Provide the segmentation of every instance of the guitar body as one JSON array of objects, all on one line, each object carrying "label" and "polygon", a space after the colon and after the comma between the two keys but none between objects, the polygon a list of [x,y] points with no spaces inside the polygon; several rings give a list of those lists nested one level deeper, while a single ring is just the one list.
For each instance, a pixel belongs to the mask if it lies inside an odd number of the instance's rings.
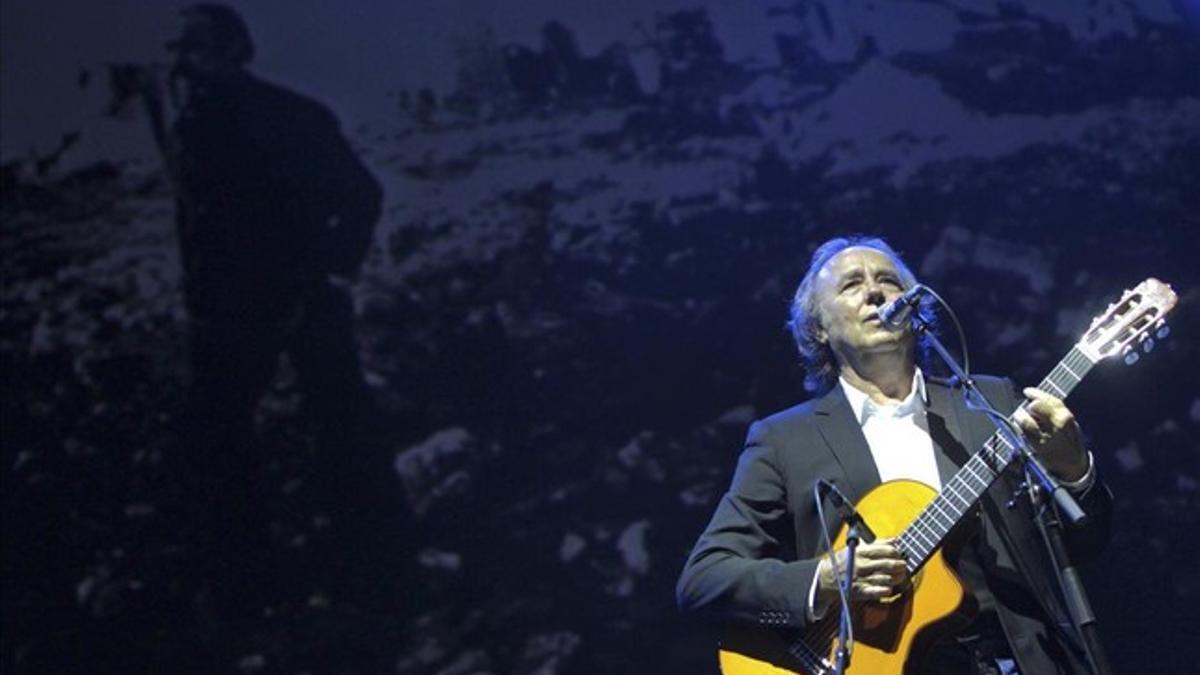
[{"label": "guitar body", "polygon": [[[857,605],[854,612],[854,642],[851,662],[846,672],[853,675],[898,675],[906,672],[906,663],[911,661],[914,667],[922,662],[922,653],[943,633],[957,629],[956,612],[964,602],[965,590],[938,550],[913,577],[911,588],[885,602]],[[804,631],[787,631],[743,625],[730,627],[723,633],[719,658],[722,675],[752,675],[779,674],[825,675],[834,671],[839,611],[833,607],[824,619]],[[938,494],[930,487],[912,480],[897,480],[881,484],[864,496],[855,507],[878,538],[889,538],[899,535]],[[788,648],[798,637],[826,662],[807,663],[788,652]],[[843,527],[834,543],[835,550],[844,546],[847,528]]]}]

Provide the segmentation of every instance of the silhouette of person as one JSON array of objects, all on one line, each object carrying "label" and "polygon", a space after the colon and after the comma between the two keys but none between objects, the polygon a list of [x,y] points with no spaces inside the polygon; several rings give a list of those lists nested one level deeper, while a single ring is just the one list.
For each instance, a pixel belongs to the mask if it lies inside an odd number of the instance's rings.
[{"label": "silhouette of person", "polygon": [[254,425],[257,405],[275,379],[281,354],[286,354],[294,368],[302,400],[302,420],[309,425],[316,448],[314,473],[332,493],[346,489],[364,460],[346,433],[370,407],[358,363],[348,282],[362,263],[381,209],[381,188],[347,143],[332,112],[318,102],[262,80],[246,70],[255,47],[243,19],[231,8],[218,4],[196,4],[181,11],[182,31],[166,45],[173,57],[167,88],[176,113],[173,123],[154,120],[175,193],[185,301],[191,319],[190,352],[192,379],[183,425],[183,461],[187,469],[186,496],[199,521],[201,555],[219,561],[216,578],[256,587],[260,580],[245,555],[258,555],[267,544],[265,510],[269,498]]}]

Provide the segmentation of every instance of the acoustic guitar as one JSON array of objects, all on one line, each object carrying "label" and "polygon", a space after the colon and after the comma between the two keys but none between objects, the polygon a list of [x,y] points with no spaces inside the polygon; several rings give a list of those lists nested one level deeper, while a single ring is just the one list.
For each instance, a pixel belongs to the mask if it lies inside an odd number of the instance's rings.
[{"label": "acoustic guitar", "polygon": [[[855,675],[904,674],[907,663],[921,663],[925,651],[941,633],[955,629],[956,613],[966,598],[963,586],[944,558],[943,545],[948,535],[1015,458],[1015,451],[998,432],[985,443],[938,492],[929,486],[910,480],[888,481],[869,491],[855,507],[877,537],[891,538],[905,557],[911,583],[902,593],[880,602],[855,603],[851,608],[854,636],[853,657],[846,672]],[[1094,320],[1085,334],[1037,387],[1064,400],[1097,362],[1119,355],[1131,363],[1166,333],[1165,317],[1178,301],[1169,285],[1152,278],[1123,293],[1122,298]],[[803,629],[783,630],[744,625],[728,626],[722,635],[719,659],[722,675],[755,675],[778,674],[829,675],[835,672],[839,611],[830,611],[823,619]],[[834,543],[835,549],[845,546],[847,528],[843,526]]]}]

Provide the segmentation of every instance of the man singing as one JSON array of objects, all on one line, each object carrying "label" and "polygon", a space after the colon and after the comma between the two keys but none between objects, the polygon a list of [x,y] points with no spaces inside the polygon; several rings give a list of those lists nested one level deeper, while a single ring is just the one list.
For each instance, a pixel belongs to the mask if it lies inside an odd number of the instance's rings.
[{"label": "man singing", "polygon": [[[687,560],[676,590],[680,608],[744,625],[802,628],[840,611],[838,581],[822,546],[821,525],[812,498],[817,480],[832,481],[854,501],[883,482],[899,479],[916,480],[938,490],[995,431],[984,414],[968,410],[961,394],[921,367],[929,346],[911,327],[891,331],[881,323],[878,310],[917,282],[893,248],[877,237],[835,238],[818,247],[793,300],[790,324],[807,374],[806,387],[816,398],[751,424],[731,485]],[[1004,508],[1015,483],[1010,471],[984,493],[978,514],[967,516],[956,532],[962,543],[946,558],[964,585],[972,610],[960,630],[909,656],[904,672],[946,675],[1087,673],[1087,662],[1072,629],[1027,498],[1012,510]],[[1107,542],[1111,494],[1097,477],[1074,417],[1059,398],[1027,387],[1028,409],[1014,418],[1049,471],[1071,491],[1089,517],[1085,526],[1066,529],[1065,540],[1073,559],[1096,554]],[[893,540],[881,538],[857,547],[850,596],[853,602],[877,603],[910,587],[905,556]],[[1009,380],[979,376],[976,383],[999,410],[1010,413],[1022,402]],[[837,550],[838,570],[845,570],[846,549]],[[826,508],[827,525],[836,528],[835,509]]]}]

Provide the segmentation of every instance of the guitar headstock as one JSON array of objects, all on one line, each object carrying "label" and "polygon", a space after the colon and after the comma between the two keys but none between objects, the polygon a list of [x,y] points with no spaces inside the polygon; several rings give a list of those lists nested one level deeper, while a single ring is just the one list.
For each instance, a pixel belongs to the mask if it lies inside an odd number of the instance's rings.
[{"label": "guitar headstock", "polygon": [[1087,331],[1076,347],[1094,362],[1120,354],[1131,364],[1137,361],[1139,349],[1147,352],[1153,349],[1155,340],[1165,337],[1169,331],[1164,318],[1176,305],[1177,297],[1170,285],[1150,277],[1132,289],[1124,291],[1119,301],[1109,306],[1103,314],[1095,318]]}]

